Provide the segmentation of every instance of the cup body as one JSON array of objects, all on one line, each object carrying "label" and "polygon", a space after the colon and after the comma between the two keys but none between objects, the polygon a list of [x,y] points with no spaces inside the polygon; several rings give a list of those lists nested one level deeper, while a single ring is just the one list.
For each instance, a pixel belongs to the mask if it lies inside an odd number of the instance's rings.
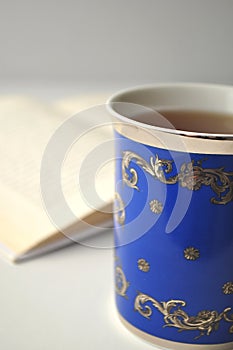
[{"label": "cup body", "polygon": [[115,250],[116,304],[121,320],[131,331],[165,349],[204,349],[233,350],[233,166],[233,134],[222,135],[190,132],[146,125],[131,119],[129,109],[124,113],[124,104],[138,104],[151,107],[176,105],[190,109],[195,108],[227,112],[233,111],[233,88],[225,86],[190,84],[169,84],[137,88],[116,94],[108,102],[108,108],[114,119],[116,147]]}]

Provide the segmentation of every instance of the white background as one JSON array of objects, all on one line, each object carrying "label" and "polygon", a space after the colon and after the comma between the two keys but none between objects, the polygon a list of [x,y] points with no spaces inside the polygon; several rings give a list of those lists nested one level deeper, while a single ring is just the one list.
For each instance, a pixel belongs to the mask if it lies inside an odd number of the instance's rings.
[{"label": "white background", "polygon": [[62,84],[66,81],[81,82],[93,82],[101,84],[105,82],[125,82],[129,85],[160,81],[199,81],[225,83],[233,83],[233,70],[232,66],[233,58],[233,0],[94,0],[10,0],[6,1],[0,0],[0,78],[2,82],[11,80],[16,81],[39,80],[46,85],[46,81],[53,81],[57,84]]}]

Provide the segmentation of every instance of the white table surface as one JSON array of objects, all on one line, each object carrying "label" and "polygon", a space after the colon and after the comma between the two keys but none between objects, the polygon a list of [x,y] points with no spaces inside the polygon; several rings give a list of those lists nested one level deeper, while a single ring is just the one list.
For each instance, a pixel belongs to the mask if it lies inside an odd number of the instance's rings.
[{"label": "white table surface", "polygon": [[41,257],[16,265],[12,265],[0,259],[0,274],[1,278],[0,297],[0,349],[7,350],[78,350],[95,350],[99,349],[124,350],[144,350],[156,348],[130,333],[119,321],[114,304],[113,269],[113,249],[97,249],[75,244],[71,246]]}]

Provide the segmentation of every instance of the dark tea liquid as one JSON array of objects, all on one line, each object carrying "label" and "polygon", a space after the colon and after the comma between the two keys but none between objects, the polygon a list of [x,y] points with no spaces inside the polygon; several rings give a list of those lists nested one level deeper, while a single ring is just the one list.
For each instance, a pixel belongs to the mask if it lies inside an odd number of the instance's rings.
[{"label": "dark tea liquid", "polygon": [[220,134],[233,134],[233,113],[216,112],[200,110],[171,109],[158,109],[159,114],[156,112],[146,113],[143,115],[138,116],[132,119],[151,125],[165,128],[169,128],[186,131],[207,133]]}]

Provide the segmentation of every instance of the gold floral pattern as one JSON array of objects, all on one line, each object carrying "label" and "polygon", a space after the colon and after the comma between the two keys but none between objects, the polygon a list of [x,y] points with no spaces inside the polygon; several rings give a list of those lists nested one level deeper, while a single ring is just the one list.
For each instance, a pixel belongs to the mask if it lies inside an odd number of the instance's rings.
[{"label": "gold floral pattern", "polygon": [[227,295],[233,294],[233,282],[229,282],[225,283],[222,289],[223,289],[223,293]]},{"label": "gold floral pattern", "polygon": [[140,260],[139,258],[137,262],[138,264],[138,268],[140,271],[147,272],[149,271],[150,267],[149,263],[144,259],[142,257]]},{"label": "gold floral pattern", "polygon": [[197,191],[203,186],[209,186],[217,196],[210,198],[211,203],[216,204],[226,204],[233,200],[233,172],[228,172],[224,170],[224,167],[213,169],[203,168],[199,161],[195,166],[194,161],[182,164],[179,173],[166,178],[165,174],[171,174],[173,170],[173,161],[169,160],[159,159],[158,155],[151,157],[149,163],[136,153],[129,151],[123,152],[122,167],[122,171],[123,181],[131,188],[139,190],[137,185],[138,181],[138,175],[136,170],[130,166],[131,161],[134,160],[136,164],[156,179],[165,184],[174,184],[179,183],[180,186],[189,189],[187,190]]},{"label": "gold floral pattern", "polygon": [[184,250],[184,256],[187,260],[191,260],[193,261],[197,260],[200,256],[200,254],[199,250],[193,247],[189,247]]},{"label": "gold floral pattern", "polygon": [[114,208],[116,220],[120,225],[124,225],[125,221],[125,205],[119,193],[117,192],[115,192],[115,210]]},{"label": "gold floral pattern", "polygon": [[117,265],[115,267],[115,290],[117,294],[123,297],[127,298],[127,297],[126,293],[128,289],[130,284],[127,280],[124,272],[122,266],[121,266],[119,257],[115,256],[115,260]]},{"label": "gold floral pattern", "polygon": [[[130,187],[139,190],[137,185],[138,179],[138,175],[135,169],[130,167],[130,162],[134,159],[139,166],[148,173],[160,181],[167,184],[175,184],[177,181],[176,177],[171,177],[166,180],[164,173],[171,173],[172,169],[173,169],[172,165],[173,161],[167,160],[160,160],[156,154],[155,159],[152,156],[150,159],[150,164],[140,156],[133,152],[129,151],[123,152],[122,167],[122,171],[123,181]],[[131,177],[127,174],[127,168],[130,173]]]},{"label": "gold floral pattern", "polygon": [[163,204],[157,200],[156,199],[151,201],[150,200],[149,206],[150,204],[150,209],[153,213],[157,214],[161,214],[163,210]]},{"label": "gold floral pattern", "polygon": [[[226,307],[221,313],[213,310],[205,310],[201,311],[195,316],[190,316],[181,308],[186,306],[186,302],[181,300],[170,300],[166,302],[159,302],[155,299],[143,293],[139,293],[135,299],[134,306],[135,310],[139,312],[142,316],[149,319],[152,314],[152,308],[147,303],[151,303],[158,311],[164,315],[164,327],[174,327],[179,329],[179,331],[188,331],[197,330],[201,333],[194,339],[197,339],[205,335],[210,335],[213,331],[217,331],[219,326],[220,321],[224,320],[225,322],[233,323],[233,314],[229,315],[232,309],[230,307]],[[233,324],[229,329],[229,333],[233,333]]]}]

